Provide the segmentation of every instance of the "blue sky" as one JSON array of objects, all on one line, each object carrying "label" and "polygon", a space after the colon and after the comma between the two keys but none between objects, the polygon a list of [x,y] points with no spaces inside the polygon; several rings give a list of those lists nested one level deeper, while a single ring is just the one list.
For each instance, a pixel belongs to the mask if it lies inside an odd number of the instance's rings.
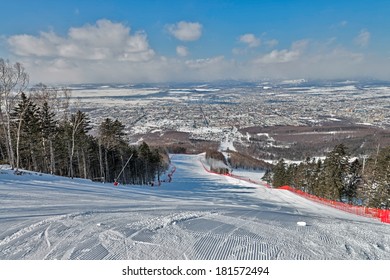
[{"label": "blue sky", "polygon": [[23,63],[34,82],[59,83],[76,82],[103,82],[203,81],[217,79],[242,79],[246,80],[306,78],[311,79],[342,79],[365,78],[390,79],[390,50],[389,21],[390,1],[331,1],[310,1],[224,0],[192,1],[186,0],[98,1],[82,0],[54,1],[0,0],[0,8],[3,12],[0,21],[0,57]]}]

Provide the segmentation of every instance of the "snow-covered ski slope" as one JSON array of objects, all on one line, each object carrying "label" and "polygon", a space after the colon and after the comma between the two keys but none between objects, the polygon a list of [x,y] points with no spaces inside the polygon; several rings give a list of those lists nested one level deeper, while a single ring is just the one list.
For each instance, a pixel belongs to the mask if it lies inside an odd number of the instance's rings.
[{"label": "snow-covered ski slope", "polygon": [[[17,176],[5,168],[0,170],[0,259],[121,259],[164,259],[203,259],[243,259],[247,260],[264,259],[272,260],[281,259],[293,260],[316,259],[390,259],[390,226],[374,220],[342,212],[307,200],[286,191],[270,189],[228,177],[207,173],[200,163],[200,155],[174,155],[172,161],[176,168],[172,183],[164,183],[159,187],[129,186],[95,183],[80,179],[70,179],[32,173]],[[299,226],[297,222],[305,222],[307,226]]]}]

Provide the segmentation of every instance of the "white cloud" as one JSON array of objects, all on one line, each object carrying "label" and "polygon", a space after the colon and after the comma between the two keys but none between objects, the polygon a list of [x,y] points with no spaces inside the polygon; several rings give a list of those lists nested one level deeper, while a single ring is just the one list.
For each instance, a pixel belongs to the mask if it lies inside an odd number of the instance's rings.
[{"label": "white cloud", "polygon": [[292,43],[291,49],[296,50],[302,51],[307,48],[307,47],[309,44],[309,40],[305,40],[305,39],[303,40],[299,40]]},{"label": "white cloud", "polygon": [[247,49],[239,48],[233,48],[232,51],[233,54],[236,55],[242,55],[247,53],[248,51]]},{"label": "white cloud", "polygon": [[290,49],[278,50],[273,50],[269,53],[261,56],[254,61],[257,63],[269,64],[278,63],[286,63],[294,61],[298,59],[308,44],[308,40],[300,40],[302,41],[297,41],[293,43]]},{"label": "white cloud", "polygon": [[[388,69],[388,60],[371,54],[369,58],[364,52],[354,52],[335,43],[334,37],[327,41],[320,42],[305,40],[293,42],[289,48],[274,48],[279,43],[275,40],[264,41],[264,45],[272,48],[260,55],[260,50],[249,45],[256,45],[256,37],[248,36],[241,37],[246,45],[242,48],[233,49],[233,53],[240,54],[248,54],[248,56],[229,60],[221,54],[211,57],[205,56],[198,59],[182,59],[190,54],[187,47],[179,44],[176,48],[176,54],[171,57],[165,57],[157,54],[149,45],[146,34],[142,32],[132,32],[129,26],[102,19],[93,24],[70,28],[63,37],[52,31],[42,32],[35,36],[23,34],[6,37],[0,35],[0,46],[3,45],[8,57],[22,63],[30,75],[32,82],[55,83],[134,82],[201,81],[208,81],[226,79],[241,79],[284,78],[288,79],[303,78],[344,78],[367,77],[388,79],[390,73]],[[360,45],[368,45],[370,38],[369,31],[362,30],[358,36]],[[180,35],[182,39],[190,37],[188,31],[186,36]],[[180,28],[178,23],[174,29],[178,32]],[[198,36],[202,36],[200,27]]]},{"label": "white cloud", "polygon": [[244,72],[241,71],[240,68],[234,61],[228,60],[223,56],[217,56],[215,57],[205,58],[201,59],[187,60],[183,66],[184,72],[180,73],[180,76],[184,81],[189,79],[197,81],[209,81],[225,79],[238,79],[247,78]]},{"label": "white cloud", "polygon": [[61,45],[62,39],[58,37],[54,33],[50,32],[41,32],[39,37],[35,37],[30,35],[16,35],[11,37],[7,39],[7,41],[11,48],[11,51],[17,55],[22,56],[34,56],[51,57],[56,55],[57,51],[57,45]]},{"label": "white cloud", "polygon": [[348,21],[344,20],[340,22],[339,25],[341,27],[346,27],[348,25]]},{"label": "white cloud", "polygon": [[247,65],[247,68],[252,70],[247,74],[255,78],[262,77],[270,77],[274,79],[295,79],[299,78],[314,79],[348,79],[366,77],[383,77],[385,72],[390,73],[387,71],[383,71],[383,63],[377,63],[377,70],[373,67],[375,59],[372,57],[368,58],[364,53],[358,52],[354,52],[340,46],[333,47],[325,42],[316,42],[303,40],[293,43],[289,49],[275,50],[257,58],[252,63]]},{"label": "white cloud", "polygon": [[176,52],[178,56],[184,57],[188,55],[189,54],[188,49],[184,46],[177,46],[176,48]]},{"label": "white cloud", "polygon": [[372,56],[368,57],[362,52],[355,52],[343,47],[339,45],[335,46],[326,42],[321,42],[302,40],[293,43],[290,48],[279,50],[273,50],[256,58],[252,62],[248,62],[245,67],[240,68],[247,73],[247,76],[253,79],[259,79],[262,77],[268,77],[275,79],[294,79],[298,78],[317,79],[348,79],[365,77],[376,78],[382,78],[389,74],[389,71],[384,69],[385,62],[381,62],[377,57]]},{"label": "white cloud", "polygon": [[278,45],[279,41],[278,43],[278,40],[274,39],[272,39],[265,42],[265,43],[268,47],[272,48]]},{"label": "white cloud", "polygon": [[245,34],[241,36],[240,35],[239,41],[248,45],[249,49],[250,48],[258,47],[259,46],[261,42],[259,38],[258,38],[253,34],[251,34],[247,33],[249,34]]},{"label": "white cloud", "polygon": [[114,23],[109,20],[103,19],[97,21],[95,25],[85,25],[81,27],[74,27],[69,29],[67,37],[61,37],[52,32],[41,32],[39,36],[24,35],[16,35],[8,38],[8,43],[13,53],[20,56],[28,56],[62,58],[85,60],[113,60],[136,61],[146,61],[151,59],[154,55],[154,51],[149,47],[146,35],[140,31],[130,36],[130,28],[120,23]]},{"label": "white cloud", "polygon": [[341,21],[336,23],[330,26],[331,29],[340,29],[344,28],[348,25],[348,21],[344,20]]},{"label": "white cloud", "polygon": [[299,51],[293,50],[289,50],[283,49],[285,50],[274,50],[258,59],[257,62],[268,64],[273,63],[285,63],[290,62],[295,60],[299,57],[300,53]]},{"label": "white cloud", "polygon": [[224,61],[224,57],[223,56],[220,56],[216,57],[210,58],[191,60],[187,60],[185,64],[191,68],[205,68],[214,65],[216,65],[221,62]]},{"label": "white cloud", "polygon": [[357,37],[355,39],[355,44],[361,47],[366,47],[369,43],[371,35],[366,29],[362,29],[364,30],[361,30]]},{"label": "white cloud", "polygon": [[174,36],[177,39],[181,41],[195,41],[199,39],[201,37],[202,33],[202,26],[200,23],[196,22],[189,22],[181,21],[177,23],[172,25],[168,25],[167,28],[168,32]]}]

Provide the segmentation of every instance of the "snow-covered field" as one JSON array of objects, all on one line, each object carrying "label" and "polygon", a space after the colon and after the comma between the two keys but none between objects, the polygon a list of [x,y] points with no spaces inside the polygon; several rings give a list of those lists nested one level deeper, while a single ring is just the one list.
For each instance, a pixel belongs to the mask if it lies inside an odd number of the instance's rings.
[{"label": "snow-covered field", "polygon": [[123,186],[114,187],[110,184],[93,183],[82,179],[70,179],[46,175],[33,174],[15,175],[4,167],[0,171],[0,259],[138,259],[203,259],[266,259],[270,260],[283,259],[291,260],[316,259],[390,259],[390,225],[339,211],[307,200],[286,191],[270,189],[233,178],[207,173],[203,168],[197,155],[173,155],[172,162],[177,168],[171,183],[164,183],[159,187]]}]

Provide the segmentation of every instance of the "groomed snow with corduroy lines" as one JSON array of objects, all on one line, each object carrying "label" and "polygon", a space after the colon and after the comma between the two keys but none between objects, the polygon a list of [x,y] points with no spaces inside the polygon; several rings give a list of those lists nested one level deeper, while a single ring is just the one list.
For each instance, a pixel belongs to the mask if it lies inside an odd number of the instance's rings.
[{"label": "groomed snow with corduroy lines", "polygon": [[290,260],[331,259],[336,260],[375,259],[390,260],[390,225],[381,223],[376,220],[347,213],[310,201],[287,191],[272,189],[226,176],[222,176],[206,172],[200,161],[203,155],[174,155],[171,162],[176,168],[172,182],[167,182],[158,187],[103,184],[81,179],[72,179],[29,172],[17,176],[3,165],[0,170],[0,259],[6,260],[13,259],[120,259],[161,259],[165,260],[208,259],[275,260],[279,259]]}]

